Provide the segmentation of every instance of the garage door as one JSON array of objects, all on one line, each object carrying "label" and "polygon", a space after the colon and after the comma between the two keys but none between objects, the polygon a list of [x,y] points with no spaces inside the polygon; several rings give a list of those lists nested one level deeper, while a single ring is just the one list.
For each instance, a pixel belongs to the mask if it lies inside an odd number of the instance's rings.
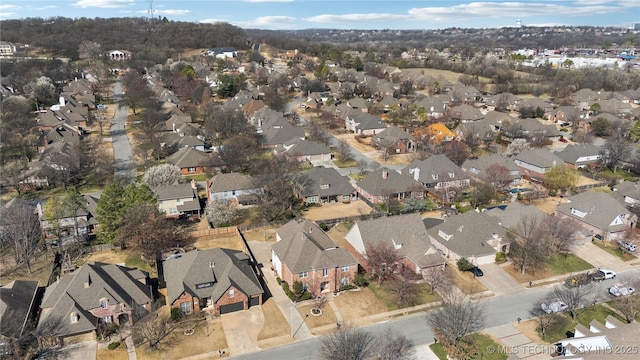
[{"label": "garage door", "polygon": [[224,314],[233,312],[237,311],[241,311],[244,310],[244,302],[236,302],[238,303],[234,303],[220,306],[220,314]]},{"label": "garage door", "polygon": [[252,297],[251,299],[250,297],[249,303],[250,307],[255,306],[259,306],[260,304],[260,297]]}]

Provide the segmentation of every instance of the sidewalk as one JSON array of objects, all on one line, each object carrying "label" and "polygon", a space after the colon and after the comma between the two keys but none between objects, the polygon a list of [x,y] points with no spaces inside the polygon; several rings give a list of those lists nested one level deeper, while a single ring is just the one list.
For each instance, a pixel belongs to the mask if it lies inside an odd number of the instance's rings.
[{"label": "sidewalk", "polygon": [[540,344],[535,342],[521,332],[511,323],[485,329],[482,331],[496,338],[503,345],[494,350],[498,353],[510,355],[509,358],[513,358],[539,360],[544,360],[551,359],[551,355],[554,346],[550,344]]}]

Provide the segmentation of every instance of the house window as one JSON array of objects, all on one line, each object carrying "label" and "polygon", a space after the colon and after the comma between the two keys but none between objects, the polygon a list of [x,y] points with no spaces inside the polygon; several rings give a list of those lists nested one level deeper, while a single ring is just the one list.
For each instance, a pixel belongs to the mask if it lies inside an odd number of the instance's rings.
[{"label": "house window", "polygon": [[300,272],[299,275],[300,278],[307,278],[308,276],[308,272],[306,271],[302,271],[304,272]]},{"label": "house window", "polygon": [[113,319],[112,316],[104,316],[102,319],[104,323],[112,323]]},{"label": "house window", "polygon": [[324,268],[322,271],[322,275],[323,277],[327,277],[328,275],[328,268]]},{"label": "house window", "polygon": [[189,167],[188,170],[188,172],[195,172],[196,170],[196,168],[194,167]]},{"label": "house window", "polygon": [[190,314],[191,312],[191,306],[190,302],[186,301],[180,304],[181,311],[185,314]]},{"label": "house window", "polygon": [[342,277],[340,282],[342,287],[343,286],[349,285],[349,277]]},{"label": "house window", "polygon": [[176,214],[177,212],[177,208],[169,208],[168,211],[169,214]]},{"label": "house window", "polygon": [[348,266],[342,266],[341,268],[341,272],[349,272],[350,267]]},{"label": "house window", "polygon": [[236,191],[234,189],[232,192],[233,197],[234,196],[236,195]]},{"label": "house window", "polygon": [[308,197],[308,198],[307,202],[311,203],[315,203],[317,202],[317,198],[315,197]]},{"label": "house window", "polygon": [[329,188],[329,184],[321,184],[321,189],[327,189]]},{"label": "house window", "polygon": [[103,309],[107,309],[108,307],[108,300],[106,299],[102,299],[101,302],[101,308]]},{"label": "house window", "polygon": [[234,289],[230,289],[229,292],[229,298],[234,298],[235,294]]}]

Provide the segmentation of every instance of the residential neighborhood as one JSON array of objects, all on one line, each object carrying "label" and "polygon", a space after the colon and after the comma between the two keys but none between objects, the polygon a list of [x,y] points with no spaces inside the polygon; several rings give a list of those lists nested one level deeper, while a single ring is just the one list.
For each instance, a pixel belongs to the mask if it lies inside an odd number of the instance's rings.
[{"label": "residential neighborhood", "polygon": [[[391,55],[333,48],[341,57],[306,48],[277,48],[278,41],[240,36],[181,50],[152,62],[147,54],[117,43],[107,48],[84,41],[69,73],[20,80],[15,69],[36,60],[16,57],[0,81],[9,91],[2,93],[2,170],[0,200],[0,358],[130,359],[279,358],[330,358],[327,348],[339,348],[332,340],[351,331],[369,336],[374,345],[363,359],[530,358],[596,359],[599,351],[633,347],[640,320],[640,260],[637,253],[640,192],[640,82],[634,58],[618,48],[607,53],[622,62],[601,74],[629,74],[628,88],[568,86],[562,91],[517,91],[487,76],[427,67],[435,51],[407,50]],[[520,69],[537,60],[514,52],[494,57],[497,68],[537,76]],[[462,334],[448,334],[447,311],[475,320]],[[2,41],[0,49],[7,57],[32,51],[25,43]],[[390,339],[405,343],[395,356],[384,357],[383,329]],[[581,68],[555,62],[547,70],[571,76]],[[470,55],[462,64],[485,61],[486,57]],[[594,272],[609,270],[610,278],[595,279]],[[439,52],[438,59],[461,59]]]}]

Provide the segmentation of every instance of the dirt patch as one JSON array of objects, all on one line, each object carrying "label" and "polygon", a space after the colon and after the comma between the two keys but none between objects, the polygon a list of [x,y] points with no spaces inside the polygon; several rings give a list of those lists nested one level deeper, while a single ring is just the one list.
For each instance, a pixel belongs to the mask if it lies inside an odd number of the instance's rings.
[{"label": "dirt patch", "polygon": [[84,259],[85,263],[91,263],[100,262],[112,264],[124,264],[129,254],[125,252],[121,251],[111,250],[113,251],[103,251],[90,254],[87,258]]},{"label": "dirt patch", "polygon": [[415,154],[400,154],[392,155],[388,156],[386,160],[384,160],[381,154],[378,151],[374,156],[370,156],[373,160],[383,165],[387,164],[392,165],[407,165],[411,163],[415,158]]},{"label": "dirt patch", "polygon": [[31,262],[31,275],[28,271],[27,266],[23,264],[16,268],[15,263],[10,255],[6,254],[2,254],[3,260],[0,264],[0,285],[4,285],[14,280],[38,280],[41,286],[46,286],[52,270],[54,257],[54,253],[52,252],[39,253],[36,260]]},{"label": "dirt patch", "polygon": [[446,271],[450,273],[453,278],[456,285],[464,294],[468,295],[482,292],[488,290],[485,286],[472,276],[474,275],[469,272],[462,272],[458,270],[455,264],[447,264]]},{"label": "dirt patch", "polygon": [[316,334],[312,329],[323,326],[337,323],[337,319],[334,312],[328,304],[324,305],[322,309],[322,315],[316,316],[311,315],[311,309],[315,306],[312,304],[301,306],[296,308],[296,309],[304,320],[307,326],[312,332],[312,333]]},{"label": "dirt patch", "polygon": [[[568,202],[568,199],[565,197],[554,196],[550,196],[545,198],[533,200],[529,203],[534,205],[544,212],[548,214],[554,214],[556,207],[560,204]],[[522,203],[528,204],[529,202],[526,201]]]},{"label": "dirt patch", "polygon": [[242,242],[239,236],[234,234],[233,236],[205,237],[197,238],[193,245],[196,249],[226,248],[236,250],[243,250]]},{"label": "dirt patch", "polygon": [[253,230],[243,231],[243,235],[247,241],[252,241],[275,242],[276,240],[276,228],[267,228],[263,229],[259,229]]},{"label": "dirt patch", "polygon": [[386,312],[387,308],[376,297],[369,288],[364,288],[359,291],[349,291],[343,292],[338,296],[333,299],[334,303],[337,307],[345,322],[353,321],[375,314]]},{"label": "dirt patch", "polygon": [[113,350],[106,349],[101,349],[97,351],[97,360],[128,360],[128,353],[125,346],[124,342],[121,342],[120,346]]},{"label": "dirt patch", "polygon": [[259,341],[276,337],[288,335],[290,334],[290,328],[289,324],[281,312],[274,300],[271,298],[266,301],[262,304],[262,309],[264,317],[264,325],[258,336]]},{"label": "dirt patch", "polygon": [[309,208],[304,212],[303,217],[307,219],[317,221],[345,217],[364,215],[374,211],[367,204],[360,200],[359,200],[348,203],[329,203],[318,206],[314,206]]}]

